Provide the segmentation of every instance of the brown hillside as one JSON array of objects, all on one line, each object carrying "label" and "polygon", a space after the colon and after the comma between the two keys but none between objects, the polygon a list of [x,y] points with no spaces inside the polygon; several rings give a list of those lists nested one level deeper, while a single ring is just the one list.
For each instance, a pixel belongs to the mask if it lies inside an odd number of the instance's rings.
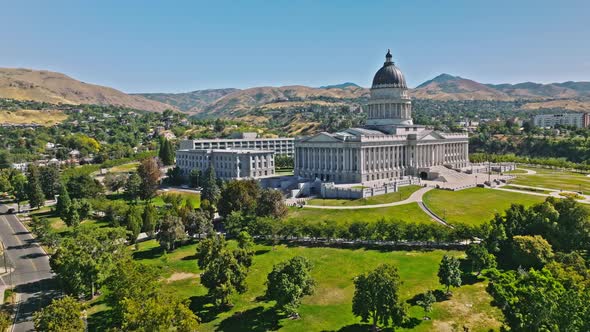
[{"label": "brown hillside", "polygon": [[339,102],[344,100],[357,99],[363,97],[367,97],[369,92],[367,89],[356,87],[347,87],[343,89],[329,89],[315,88],[304,86],[285,86],[281,87],[259,87],[236,91],[225,96],[217,100],[203,111],[201,115],[212,116],[234,116],[268,104],[272,104],[276,107],[278,103],[291,102],[308,102],[312,100],[331,102]]},{"label": "brown hillside", "polygon": [[115,89],[81,82],[63,74],[55,72],[26,69],[0,68],[0,97],[21,100],[32,100],[42,102],[72,104],[86,104],[115,105],[150,111],[163,111],[167,109],[177,109],[174,107],[157,101],[149,100],[143,97],[135,95],[128,95]]},{"label": "brown hillside", "polygon": [[410,94],[413,98],[443,100],[513,100],[514,98],[503,92],[483,84],[467,79],[446,74],[441,74],[433,79],[423,83],[416,88],[411,90]]}]

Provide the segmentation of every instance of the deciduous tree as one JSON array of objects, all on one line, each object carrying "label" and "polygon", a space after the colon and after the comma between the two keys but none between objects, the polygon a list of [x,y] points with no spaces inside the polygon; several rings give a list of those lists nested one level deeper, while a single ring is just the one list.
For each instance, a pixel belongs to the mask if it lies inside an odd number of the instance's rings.
[{"label": "deciduous tree", "polygon": [[439,282],[447,288],[446,290],[447,294],[450,294],[450,287],[457,287],[461,286],[462,281],[461,277],[460,262],[456,257],[452,256],[444,255],[439,266],[438,274]]},{"label": "deciduous tree", "polygon": [[312,264],[305,258],[300,256],[296,256],[288,261],[273,266],[273,271],[267,276],[267,284],[266,297],[267,299],[276,301],[277,308],[284,311],[288,314],[294,314],[299,306],[303,297],[307,295],[312,295],[314,290],[315,283],[311,275]]},{"label": "deciduous tree", "polygon": [[140,198],[148,200],[154,197],[160,183],[160,172],[158,164],[155,158],[149,158],[142,160],[137,170],[138,175],[141,179],[141,183]]},{"label": "deciduous tree", "polygon": [[371,272],[357,276],[354,281],[355,289],[353,300],[352,310],[354,315],[361,317],[363,322],[371,321],[373,331],[377,331],[377,327],[379,324],[387,326],[391,325],[396,326],[402,324],[406,317],[406,307],[399,297],[399,290],[401,283],[396,266],[384,263]]},{"label": "deciduous tree", "polygon": [[81,312],[83,309],[83,305],[70,296],[66,296],[62,298],[53,300],[50,305],[35,313],[33,319],[36,331],[55,332],[69,331],[74,332],[78,331],[82,332],[85,331],[85,324],[82,318]]}]

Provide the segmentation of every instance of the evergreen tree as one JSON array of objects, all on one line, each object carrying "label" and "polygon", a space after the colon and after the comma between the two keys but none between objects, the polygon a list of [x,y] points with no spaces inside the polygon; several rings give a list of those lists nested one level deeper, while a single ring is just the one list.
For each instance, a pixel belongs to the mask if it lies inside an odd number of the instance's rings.
[{"label": "evergreen tree", "polygon": [[133,200],[137,200],[140,196],[141,186],[141,179],[139,175],[135,172],[128,177],[124,187],[125,193],[129,198]]},{"label": "evergreen tree", "polygon": [[147,233],[148,236],[152,237],[154,234],[157,221],[157,211],[154,206],[155,205],[149,204],[147,204],[144,209],[142,216],[142,231]]},{"label": "evergreen tree", "polygon": [[128,237],[131,243],[135,243],[139,234],[141,231],[142,223],[141,212],[137,206],[132,206],[127,212],[125,219],[125,224],[128,231]]},{"label": "evergreen tree", "polygon": [[165,166],[169,166],[174,164],[175,158],[175,152],[171,142],[163,137],[160,146],[159,154],[158,155],[160,159]]},{"label": "evergreen tree", "polygon": [[33,207],[39,208],[45,204],[45,196],[42,190],[40,179],[40,172],[37,166],[33,165],[29,165],[27,172],[27,177],[26,194],[29,201],[29,205],[32,209]]},{"label": "evergreen tree", "polygon": [[55,209],[56,213],[60,218],[64,219],[69,210],[72,203],[66,186],[60,186],[59,195],[57,200]]},{"label": "evergreen tree", "polygon": [[221,193],[221,191],[217,183],[217,180],[214,168],[210,165],[205,172],[204,179],[203,177],[201,196],[202,200],[208,200],[212,205],[216,205]]},{"label": "evergreen tree", "polygon": [[40,175],[41,186],[46,199],[54,199],[55,195],[58,194],[59,188],[61,187],[60,178],[60,172],[58,166],[54,165],[50,165],[45,167],[40,168],[40,172],[41,176]]}]

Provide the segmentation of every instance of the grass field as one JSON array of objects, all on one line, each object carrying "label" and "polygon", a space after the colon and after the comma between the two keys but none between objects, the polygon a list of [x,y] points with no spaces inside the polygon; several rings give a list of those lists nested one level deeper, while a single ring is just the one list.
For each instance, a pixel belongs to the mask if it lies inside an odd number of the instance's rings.
[{"label": "grass field", "polygon": [[[185,246],[163,257],[154,240],[141,244],[135,256],[138,261],[160,267],[164,270],[167,279],[162,282],[163,290],[191,300],[191,307],[202,319],[201,331],[266,331],[270,330],[293,331],[366,331],[368,327],[359,325],[360,321],[351,314],[351,306],[354,289],[353,278],[359,274],[370,270],[383,263],[390,263],[397,266],[403,283],[401,291],[402,300],[407,300],[430,289],[440,289],[436,275],[439,262],[444,254],[463,255],[457,251],[447,252],[439,250],[421,252],[417,251],[398,251],[386,252],[377,250],[294,247],[279,245],[274,248],[264,245],[255,245],[256,254],[247,280],[248,290],[245,294],[232,296],[234,307],[228,311],[216,313],[205,298],[206,291],[200,284],[198,277],[199,271],[194,257],[195,245]],[[474,282],[454,290],[453,298],[435,304],[430,316],[432,320],[422,321],[423,310],[416,306],[410,307],[411,323],[404,331],[452,331],[453,326],[466,326],[472,331],[487,331],[491,328],[498,329],[500,325],[501,312],[490,305],[491,298],[485,291],[486,282]],[[315,294],[305,297],[299,311],[302,319],[292,320],[281,316],[271,308],[272,304],[260,299],[265,290],[264,281],[274,265],[297,255],[304,256],[314,264],[312,274],[316,282]],[[100,317],[104,304],[89,308],[90,331],[99,330],[95,317]]]},{"label": "grass field", "polygon": [[584,174],[561,170],[527,167],[527,168],[535,171],[538,173],[533,175],[521,174],[516,174],[516,179],[510,181],[511,184],[534,186],[552,189],[560,190],[579,191],[590,192],[590,178]]},{"label": "grass field", "polygon": [[117,173],[123,173],[132,172],[136,170],[139,165],[139,162],[133,162],[131,163],[124,164],[116,166],[115,166],[109,169],[108,168],[108,172]]},{"label": "grass field", "polygon": [[525,174],[528,172],[522,169],[514,169],[514,170],[506,172],[504,173],[507,174]]},{"label": "grass field", "polygon": [[471,188],[458,191],[437,190],[432,190],[426,193],[423,198],[425,204],[436,214],[450,223],[461,223],[473,225],[479,225],[492,219],[495,213],[502,213],[514,203],[521,204],[528,206],[545,200],[545,197],[490,189],[480,188]]},{"label": "grass field", "polygon": [[552,192],[552,191],[545,190],[534,188],[527,187],[523,187],[516,185],[505,185],[501,188],[510,189],[523,191],[530,192],[544,194],[548,194]]},{"label": "grass field", "polygon": [[16,111],[0,110],[0,124],[36,124],[44,126],[52,126],[56,124],[60,123],[66,119],[68,116],[61,111],[57,110],[18,110]]},{"label": "grass field", "polygon": [[357,199],[353,200],[341,199],[313,199],[307,202],[309,205],[344,206],[355,206],[372,205],[388,203],[400,201],[407,199],[411,194],[421,188],[420,186],[413,185],[409,186],[400,187],[399,192],[385,194],[372,197]]},{"label": "grass field", "polygon": [[290,207],[288,218],[303,219],[320,221],[327,220],[337,222],[348,222],[360,220],[369,221],[376,221],[383,218],[388,219],[395,219],[404,220],[409,222],[426,223],[435,222],[421,210],[417,203],[410,203],[408,204],[382,208],[352,209],[341,210],[327,209],[305,208]]}]

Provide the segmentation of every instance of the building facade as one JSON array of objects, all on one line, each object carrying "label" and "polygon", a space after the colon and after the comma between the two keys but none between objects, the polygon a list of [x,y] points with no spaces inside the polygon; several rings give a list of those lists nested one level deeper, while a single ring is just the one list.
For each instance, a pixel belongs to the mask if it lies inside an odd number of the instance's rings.
[{"label": "building facade", "polygon": [[182,149],[176,151],[176,165],[180,168],[181,172],[184,176],[188,176],[194,168],[203,172],[211,165],[214,169],[217,177],[227,180],[232,179],[255,179],[267,177],[275,175],[274,155],[274,151],[262,150],[244,150],[222,149]]},{"label": "building facade", "polygon": [[572,126],[578,128],[587,128],[590,124],[590,113],[580,112],[578,113],[571,113],[549,114],[541,114],[533,116],[533,122],[534,126],[544,128],[549,127],[553,128],[557,125],[566,126]]},{"label": "building facade", "polygon": [[310,180],[318,179],[325,182],[344,183],[364,183],[374,181],[390,181],[409,175],[428,179],[435,165],[458,169],[468,166],[468,135],[463,133],[446,133],[432,130],[412,123],[411,102],[403,73],[393,63],[391,53],[388,51],[384,65],[374,76],[369,103],[367,109],[367,122],[363,128],[351,128],[335,133],[323,132],[314,136],[302,138],[295,141],[295,175]]},{"label": "building facade", "polygon": [[293,156],[294,152],[294,138],[260,138],[252,137],[249,135],[244,135],[244,138],[212,139],[184,140],[180,141],[180,149],[184,150],[195,149],[234,149],[263,150],[270,150],[279,155]]}]

